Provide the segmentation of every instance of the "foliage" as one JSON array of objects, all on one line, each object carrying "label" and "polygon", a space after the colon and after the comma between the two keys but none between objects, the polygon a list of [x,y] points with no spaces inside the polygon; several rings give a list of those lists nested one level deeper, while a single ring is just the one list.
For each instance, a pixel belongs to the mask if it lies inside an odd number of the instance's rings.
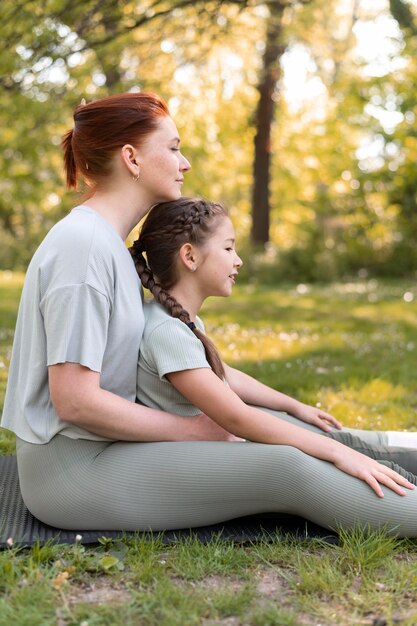
[{"label": "foliage", "polygon": [[[228,31],[233,20],[239,24],[231,45],[236,44],[235,62],[240,52],[243,56],[249,40],[243,37],[249,26],[239,11],[244,2],[204,2],[199,9],[194,2],[151,2],[138,4],[124,1],[117,3],[118,16],[114,2],[67,3],[62,0],[50,0],[41,7],[29,1],[19,3],[20,13],[12,1],[4,0],[5,19],[0,23],[0,32],[3,48],[0,62],[3,88],[0,93],[1,119],[5,131],[0,138],[0,165],[5,176],[0,183],[0,236],[3,244],[0,249],[0,267],[9,268],[25,267],[36,246],[49,228],[78,198],[64,194],[60,139],[71,123],[71,111],[82,98],[95,98],[117,90],[152,90],[160,92],[169,102],[195,167],[188,177],[187,193],[222,197],[238,209],[250,183],[244,170],[250,160],[251,135],[247,129],[250,89],[244,78],[247,72],[255,71],[251,62],[246,69],[239,60],[241,76],[232,77],[233,68],[228,57],[230,47],[215,36]],[[239,166],[243,156],[244,162],[241,174],[223,186],[224,174],[232,162]],[[133,29],[133,14],[140,13],[136,20],[138,27]],[[242,101],[237,108],[232,96]],[[242,145],[242,135],[247,135],[246,144]],[[236,90],[230,82],[230,76],[236,84]],[[110,36],[113,27],[118,32]],[[205,89],[204,102],[200,98]],[[245,187],[239,188],[243,179]]]},{"label": "foliage", "polygon": [[[185,0],[110,1],[3,0],[0,28],[0,119],[3,131],[0,137],[0,268],[24,268],[48,228],[76,202],[78,197],[65,194],[59,140],[71,123],[71,111],[82,98],[92,99],[113,91],[147,89],[159,91],[168,101],[180,131],[185,152],[194,164],[183,192],[222,200],[229,206],[240,238],[248,238],[250,232],[253,146],[256,131],[255,115],[267,25],[270,19],[267,2],[243,0],[192,2]],[[335,279],[365,270],[373,275],[414,275],[417,270],[416,241],[417,230],[414,117],[415,113],[416,35],[414,7],[402,0],[393,0],[384,8],[372,9],[355,0],[348,2],[318,0],[288,4],[283,19],[287,49],[282,62],[283,71],[275,91],[276,116],[271,145],[271,240],[264,257],[254,251],[263,273],[303,280]],[[381,42],[381,60],[360,54],[360,28],[379,23],[390,26],[391,38]],[[289,98],[287,86],[290,72],[305,75],[306,93]]]}]

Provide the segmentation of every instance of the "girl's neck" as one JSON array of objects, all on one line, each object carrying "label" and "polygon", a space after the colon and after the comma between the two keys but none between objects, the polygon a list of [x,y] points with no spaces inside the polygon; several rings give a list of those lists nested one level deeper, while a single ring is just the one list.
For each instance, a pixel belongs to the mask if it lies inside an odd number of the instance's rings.
[{"label": "girl's neck", "polygon": [[168,291],[181,305],[189,314],[191,321],[195,322],[195,319],[203,303],[204,299],[192,286],[181,281]]}]

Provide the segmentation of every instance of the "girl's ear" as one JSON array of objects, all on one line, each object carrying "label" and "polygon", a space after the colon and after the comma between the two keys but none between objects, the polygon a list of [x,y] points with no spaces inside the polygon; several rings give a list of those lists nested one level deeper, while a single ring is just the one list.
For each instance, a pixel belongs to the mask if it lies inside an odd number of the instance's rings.
[{"label": "girl's ear", "polygon": [[197,252],[193,245],[189,243],[184,243],[181,247],[179,251],[179,259],[183,266],[188,270],[192,272],[196,270],[197,266]]}]

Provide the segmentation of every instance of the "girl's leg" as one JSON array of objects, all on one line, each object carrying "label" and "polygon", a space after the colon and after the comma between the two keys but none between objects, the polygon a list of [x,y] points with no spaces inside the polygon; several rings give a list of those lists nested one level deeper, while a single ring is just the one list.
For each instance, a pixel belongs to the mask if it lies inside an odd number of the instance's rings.
[{"label": "girl's leg", "polygon": [[[403,468],[407,471],[417,475],[417,441],[415,449],[409,446],[405,447],[394,446],[390,445],[390,433],[383,431],[375,431],[347,428],[340,430],[335,429],[330,433],[326,433],[317,427],[305,423],[301,420],[290,415],[266,409],[262,409],[286,421],[316,433],[324,435],[334,439],[364,454],[369,457],[379,461],[385,460],[393,463]],[[392,434],[400,436],[398,440],[407,441],[410,445],[417,433],[398,432]]]},{"label": "girl's leg", "polygon": [[408,472],[417,475],[417,449],[370,444],[359,437],[354,435],[348,431],[336,431],[335,429],[332,433],[325,435],[371,458],[381,462],[388,461],[401,467]]},{"label": "girl's leg", "polygon": [[[350,428],[344,428],[340,431],[335,429],[334,432],[348,432],[357,437],[370,444],[388,446],[388,433],[384,431],[375,431]],[[321,434],[325,434],[323,430],[313,425],[305,423],[300,419],[286,413],[272,410],[264,407],[258,406],[258,408],[278,417],[288,422],[316,433]]]},{"label": "girl's leg", "polygon": [[207,525],[246,515],[265,512],[278,512],[300,515],[327,528],[334,528],[340,525],[350,528],[359,523],[366,524],[375,529],[382,527],[401,536],[417,537],[417,491],[407,491],[407,496],[399,496],[384,487],[385,498],[380,498],[362,481],[344,473],[331,464],[307,455],[293,447],[252,443],[198,442],[163,443],[97,442],[74,440],[58,435],[47,445],[36,445],[18,442],[17,452],[22,495],[30,511],[42,521],[57,527],[81,530],[92,529],[161,530]]}]

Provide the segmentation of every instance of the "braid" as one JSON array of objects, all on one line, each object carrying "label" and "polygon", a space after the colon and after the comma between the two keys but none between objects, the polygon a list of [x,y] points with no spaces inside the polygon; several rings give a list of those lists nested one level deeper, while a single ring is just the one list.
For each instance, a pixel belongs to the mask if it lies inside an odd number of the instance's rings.
[{"label": "braid", "polygon": [[[213,233],[215,228],[216,218],[227,215],[225,209],[219,204],[188,198],[182,198],[175,201],[161,203],[153,207],[143,225],[139,236],[130,249],[137,271],[143,286],[151,292],[157,302],[166,308],[171,316],[179,319],[188,326],[203,344],[207,360],[215,374],[223,379],[225,375],[223,364],[217,349],[207,336],[192,323],[189,314],[177,300],[173,297],[169,291],[178,281],[177,270],[177,259],[178,251],[184,243],[191,243],[197,246],[202,246]],[[146,260],[142,253],[146,251]]]},{"label": "braid", "polygon": [[166,290],[161,287],[155,280],[152,272],[148,266],[142,252],[135,250],[135,243],[130,250],[132,256],[134,261],[137,272],[141,280],[142,285],[151,292],[157,302],[166,308],[169,312],[171,316],[179,319],[187,325],[191,324],[190,315],[173,296]]}]

